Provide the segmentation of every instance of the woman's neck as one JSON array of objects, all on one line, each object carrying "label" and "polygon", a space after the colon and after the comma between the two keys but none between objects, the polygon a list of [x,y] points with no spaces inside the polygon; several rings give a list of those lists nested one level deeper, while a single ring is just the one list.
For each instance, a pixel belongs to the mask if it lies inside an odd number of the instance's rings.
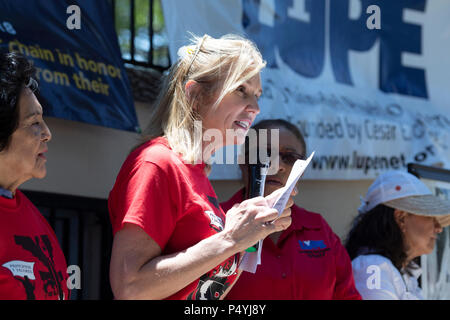
[{"label": "woman's neck", "polygon": [[21,184],[22,183],[19,179],[15,179],[11,177],[4,170],[0,169],[0,187],[6,190],[11,191],[14,196],[17,189]]},{"label": "woman's neck", "polygon": [[405,261],[403,265],[403,268],[405,268],[416,258],[421,255],[418,252],[413,250],[413,246],[412,246],[407,242],[406,241],[405,247],[406,257]]},{"label": "woman's neck", "polygon": [[406,269],[410,264],[417,256],[415,255],[413,256],[408,256],[403,264],[403,269]]}]

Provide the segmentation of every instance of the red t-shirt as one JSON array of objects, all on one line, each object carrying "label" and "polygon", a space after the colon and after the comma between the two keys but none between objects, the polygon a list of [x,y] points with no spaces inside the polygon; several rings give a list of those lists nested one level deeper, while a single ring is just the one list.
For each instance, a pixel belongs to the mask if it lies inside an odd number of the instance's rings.
[{"label": "red t-shirt", "polygon": [[36,300],[46,300],[69,299],[69,291],[67,287],[67,266],[65,258],[53,231],[46,220],[22,192],[17,191],[14,199],[6,199],[0,195],[0,300],[19,300],[23,299]]},{"label": "red t-shirt", "polygon": [[[310,212],[293,204],[291,208],[292,223],[290,227],[282,233],[276,245],[268,236],[264,241],[262,249],[261,262],[254,274],[244,271],[237,282],[228,294],[226,299],[233,300],[259,299],[266,300],[274,300],[278,299],[291,300],[362,299],[355,287],[350,259],[338,236],[334,233],[325,220],[319,214]],[[243,201],[243,191],[242,189],[229,200],[221,205],[225,212],[235,204]]]},{"label": "red t-shirt", "polygon": [[[120,171],[115,184],[110,194],[108,203],[111,221],[114,235],[127,223],[132,223],[143,229],[160,247],[162,251],[161,255],[166,255],[184,250],[213,235],[224,229],[225,215],[220,206],[215,193],[204,171],[205,164],[193,165],[185,164],[180,156],[171,150],[166,139],[159,137],[144,144],[130,154],[124,163]],[[219,299],[230,284],[235,281],[239,254],[236,254],[167,299]]]}]

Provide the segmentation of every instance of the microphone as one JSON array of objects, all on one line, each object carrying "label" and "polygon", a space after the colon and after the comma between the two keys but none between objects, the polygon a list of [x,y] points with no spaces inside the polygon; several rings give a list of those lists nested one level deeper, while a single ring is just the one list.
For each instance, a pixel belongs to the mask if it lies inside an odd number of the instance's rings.
[{"label": "microphone", "polygon": [[[257,164],[248,164],[248,186],[246,194],[246,199],[248,199],[260,196],[264,196],[264,190],[265,182],[268,170],[270,166],[270,162],[261,162],[258,156]],[[255,245],[245,250],[248,252],[254,252],[258,250],[259,243],[256,243]]]}]

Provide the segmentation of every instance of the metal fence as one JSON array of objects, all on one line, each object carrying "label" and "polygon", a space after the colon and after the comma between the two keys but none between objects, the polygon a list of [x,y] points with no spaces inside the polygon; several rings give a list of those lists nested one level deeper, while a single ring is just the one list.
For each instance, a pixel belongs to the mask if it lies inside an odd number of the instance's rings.
[{"label": "metal fence", "polygon": [[162,13],[161,0],[110,0],[112,5],[114,21],[124,62],[133,65],[156,69],[161,72],[169,68],[171,63],[169,54],[167,37],[165,32],[164,19]]}]

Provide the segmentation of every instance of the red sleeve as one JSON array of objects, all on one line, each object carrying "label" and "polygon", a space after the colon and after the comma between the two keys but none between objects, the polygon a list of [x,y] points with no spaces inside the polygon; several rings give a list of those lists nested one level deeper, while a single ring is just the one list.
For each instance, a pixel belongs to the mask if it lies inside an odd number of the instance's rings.
[{"label": "red sleeve", "polygon": [[174,188],[174,178],[171,182],[166,173],[154,163],[143,161],[135,170],[131,170],[128,175],[122,183],[118,185],[110,205],[110,210],[114,218],[113,227],[115,232],[119,231],[125,223],[132,223],[142,228],[160,247],[162,251],[164,249],[174,229],[178,215],[178,210],[176,205],[172,200],[170,195],[178,192]]},{"label": "red sleeve", "polygon": [[334,243],[334,250],[336,262],[336,283],[334,292],[333,297],[334,300],[360,300],[362,299],[360,295],[355,286],[352,268],[351,261],[345,248],[341,243],[340,239],[337,235],[333,233]]}]

